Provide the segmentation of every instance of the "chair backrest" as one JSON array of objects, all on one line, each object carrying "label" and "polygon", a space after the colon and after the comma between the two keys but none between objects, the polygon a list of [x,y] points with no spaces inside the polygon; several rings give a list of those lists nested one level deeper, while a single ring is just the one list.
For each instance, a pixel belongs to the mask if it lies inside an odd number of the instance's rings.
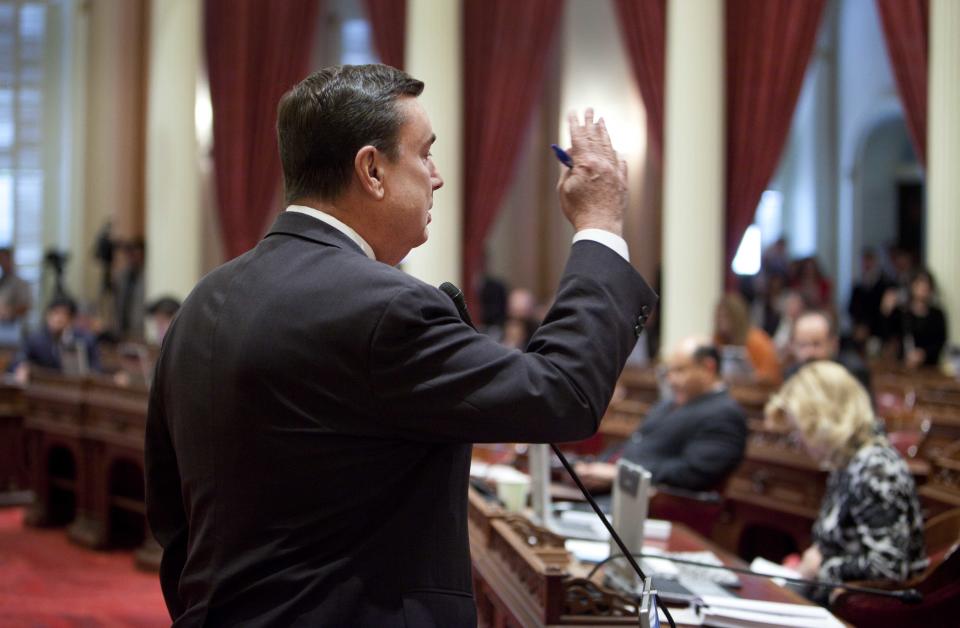
[{"label": "chair backrest", "polygon": [[930,519],[925,525],[924,536],[928,555],[932,566],[948,558],[950,554],[955,553],[960,545],[960,508],[956,508],[940,514]]},{"label": "chair backrest", "polygon": [[[917,604],[908,604],[898,600],[845,591],[840,593],[829,608],[835,615],[856,626],[869,626],[873,628],[912,626],[956,626],[960,611],[960,552],[954,551],[932,570],[928,570],[923,576],[897,588],[915,588],[924,598]],[[884,588],[891,588],[883,583],[867,583]]]}]

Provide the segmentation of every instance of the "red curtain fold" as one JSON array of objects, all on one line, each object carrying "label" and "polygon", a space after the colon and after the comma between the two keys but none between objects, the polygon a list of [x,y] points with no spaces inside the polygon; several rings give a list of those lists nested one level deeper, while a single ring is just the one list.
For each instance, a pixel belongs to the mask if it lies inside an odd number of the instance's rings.
[{"label": "red curtain fold", "polygon": [[481,273],[485,241],[512,178],[524,135],[543,82],[549,50],[561,16],[560,8],[554,0],[465,0],[463,10],[464,82],[464,203],[463,246],[463,287],[472,310],[481,314],[476,292],[476,281]]},{"label": "red curtain fold", "polygon": [[406,18],[407,4],[406,0],[364,0],[373,35],[374,45],[382,63],[402,70],[404,65]]},{"label": "red curtain fold", "polygon": [[919,160],[925,164],[927,128],[927,94],[929,26],[929,0],[876,0],[884,32],[888,53],[906,115],[908,126]]},{"label": "red curtain fold", "polygon": [[275,127],[278,102],[283,93],[304,77],[307,72],[319,7],[319,0],[285,0],[281,2],[266,0],[205,0],[205,44],[213,119],[215,188],[225,250],[228,260],[254,247],[263,234],[274,210],[281,173]]},{"label": "red curtain fold", "polygon": [[642,96],[646,111],[648,135],[654,155],[662,163],[664,120],[665,62],[666,50],[666,0],[616,0],[615,4],[618,14],[621,33],[628,52],[634,76]]},{"label": "red curtain fold", "polygon": [[728,281],[733,279],[729,269],[743,235],[753,220],[759,199],[779,162],[816,38],[825,0],[727,0],[725,8],[726,54],[727,159],[726,164],[726,265]]}]

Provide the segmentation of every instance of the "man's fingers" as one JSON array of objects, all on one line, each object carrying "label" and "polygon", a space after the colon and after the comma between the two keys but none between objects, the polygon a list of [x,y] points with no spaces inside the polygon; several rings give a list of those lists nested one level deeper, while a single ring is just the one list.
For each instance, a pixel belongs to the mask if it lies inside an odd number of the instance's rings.
[{"label": "man's fingers", "polygon": [[571,111],[568,115],[568,120],[571,138],[571,142],[574,146],[578,145],[583,137],[583,132],[584,128],[580,124],[578,116],[575,111]]},{"label": "man's fingers", "polygon": [[584,122],[585,122],[584,126],[588,129],[594,124],[594,111],[592,107],[588,107],[585,112],[584,117]]}]

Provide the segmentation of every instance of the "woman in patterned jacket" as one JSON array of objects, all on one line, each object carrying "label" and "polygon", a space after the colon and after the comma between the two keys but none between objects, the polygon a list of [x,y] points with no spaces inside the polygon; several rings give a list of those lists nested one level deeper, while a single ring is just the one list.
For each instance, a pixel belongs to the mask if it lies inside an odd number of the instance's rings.
[{"label": "woman in patterned jacket", "polygon": [[[807,549],[797,568],[805,578],[834,581],[875,580],[903,581],[922,571],[927,564],[923,533],[923,522],[914,482],[905,462],[878,431],[870,400],[865,390],[841,365],[827,361],[818,361],[801,368],[768,403],[765,413],[768,421],[789,425],[798,436],[811,456],[831,470],[819,515],[813,527],[813,545]],[[829,590],[810,591],[814,598],[825,602]]]}]

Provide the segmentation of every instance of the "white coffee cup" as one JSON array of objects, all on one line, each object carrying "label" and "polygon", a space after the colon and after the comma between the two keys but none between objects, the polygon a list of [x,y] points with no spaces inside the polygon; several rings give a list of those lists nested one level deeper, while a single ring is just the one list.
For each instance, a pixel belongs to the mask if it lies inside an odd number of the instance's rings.
[{"label": "white coffee cup", "polygon": [[508,511],[515,512],[521,512],[526,506],[530,490],[530,479],[522,475],[517,475],[513,477],[497,479],[497,495]]}]

